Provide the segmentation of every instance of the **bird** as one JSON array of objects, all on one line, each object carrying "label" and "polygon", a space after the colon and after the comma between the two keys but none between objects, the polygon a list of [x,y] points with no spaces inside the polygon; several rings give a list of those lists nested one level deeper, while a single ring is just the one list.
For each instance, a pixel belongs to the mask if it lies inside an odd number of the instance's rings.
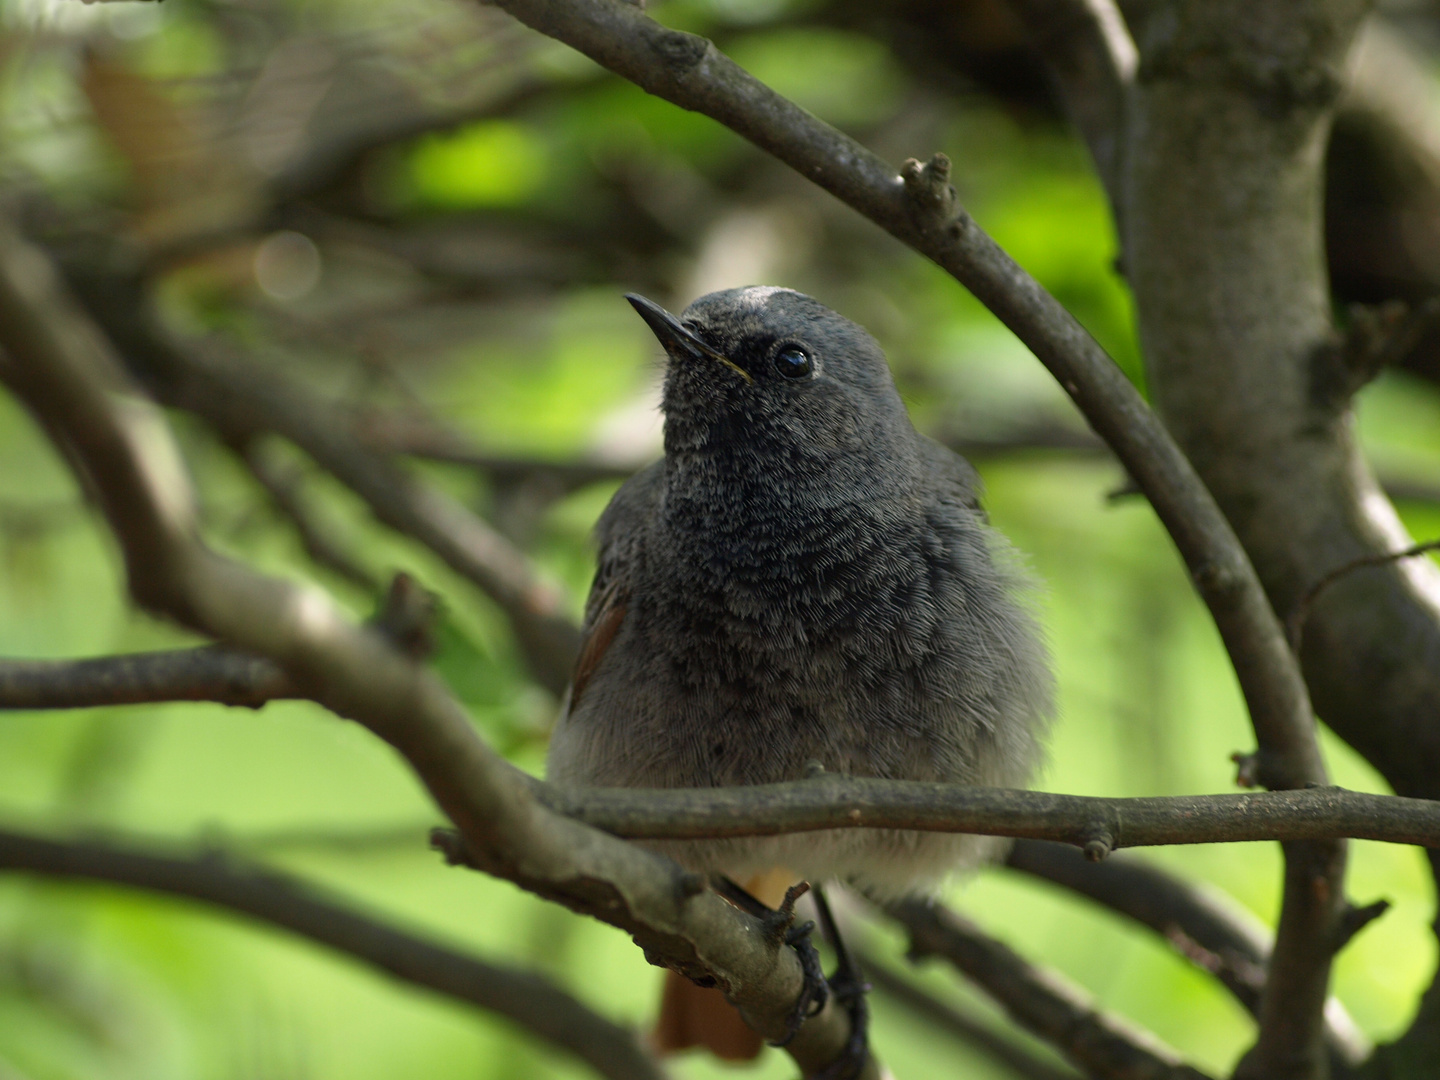
[{"label": "bird", "polygon": [[[597,569],[585,610],[580,655],[547,752],[547,778],[560,786],[687,787],[743,786],[800,779],[819,770],[853,776],[1012,787],[1027,783],[1040,762],[1054,697],[1050,658],[1034,609],[1037,586],[1018,554],[986,518],[978,475],[961,456],[915,430],[878,342],[863,328],[805,294],[771,285],[710,292],[676,316],[643,296],[625,296],[665,349],[663,457],[622,484],[596,523]],[[995,855],[1001,842],[983,836],[855,828],[772,836],[645,843],[694,871],[740,883],[772,908],[788,883],[839,881],[880,902],[932,894],[950,873]],[[663,1051],[701,1043],[730,1060],[753,1057],[762,1045],[720,996],[670,972],[654,1040]]]}]

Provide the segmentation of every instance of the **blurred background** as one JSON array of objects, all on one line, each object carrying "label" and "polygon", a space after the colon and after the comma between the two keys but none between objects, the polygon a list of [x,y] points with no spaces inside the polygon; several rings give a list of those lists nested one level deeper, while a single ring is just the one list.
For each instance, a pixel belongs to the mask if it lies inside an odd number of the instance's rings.
[{"label": "blurred background", "polygon": [[[658,346],[620,295],[634,289],[675,310],[710,289],[762,282],[797,287],[868,327],[884,344],[917,426],[969,454],[986,481],[988,510],[1045,584],[1037,599],[1057,661],[1061,704],[1043,789],[1106,796],[1232,791],[1231,754],[1253,742],[1224,652],[1162,529],[1040,365],[951,279],[711,121],[651,98],[491,9],[455,0],[169,0],[165,4],[0,1],[0,207],[55,252],[116,341],[128,341],[127,302],[147,304],[182,355],[225,358],[473,509],[531,555],[577,618],[594,565],[588,530],[621,478],[659,453]],[[609,1017],[641,1028],[650,1022],[661,976],[623,934],[477,874],[445,868],[424,842],[438,815],[400,760],[374,737],[305,703],[275,702],[258,711],[189,703],[0,716],[0,824],[56,835],[102,834],[249,857],[296,873],[405,928],[541,971]],[[178,899],[0,874],[0,1079],[294,1080],[583,1076],[583,1066],[486,1013],[401,985],[315,945]],[[946,151],[962,201],[985,228],[1076,314],[1135,380],[1144,386],[1110,214],[1084,148],[1063,122],[1021,28],[999,0],[668,0],[652,8],[663,23],[708,35],[759,78],[894,161]],[[125,355],[172,411],[214,544],[273,572],[317,582],[366,617],[391,573],[405,569],[444,599],[435,662],[490,742],[538,773],[557,698],[531,680],[500,609],[424,545],[378,523],[362,498],[276,430],[227,421],[138,348]],[[1388,79],[1354,90],[1332,147],[1329,240],[1340,318],[1351,301],[1420,300],[1440,287],[1440,4],[1385,3],[1370,39]],[[0,656],[73,657],[171,647],[189,640],[129,604],[115,548],[57,453],[13,399],[0,395]],[[948,900],[984,927],[1169,1042],[1202,1067],[1225,1072],[1253,1037],[1253,1024],[1222,988],[1157,936],[1030,878],[994,868],[953,886]],[[1435,965],[1430,878],[1416,849],[1355,843],[1349,883],[1355,901],[1389,898],[1395,907],[1341,954],[1334,990],[1371,1039],[1402,1032]],[[1428,340],[1360,396],[1357,431],[1417,539],[1440,536],[1440,347]],[[1272,844],[1143,851],[1262,923],[1274,923],[1280,862]],[[874,1044],[898,1076],[1011,1077],[1003,1067],[877,992]],[[858,932],[877,960],[988,1023],[999,1014],[949,972],[905,964],[900,937],[880,923]],[[1352,750],[1326,735],[1335,781],[1357,790],[1386,790]],[[682,1078],[736,1074],[698,1056],[675,1064]],[[789,1059],[770,1050],[746,1076],[787,1077]]]}]

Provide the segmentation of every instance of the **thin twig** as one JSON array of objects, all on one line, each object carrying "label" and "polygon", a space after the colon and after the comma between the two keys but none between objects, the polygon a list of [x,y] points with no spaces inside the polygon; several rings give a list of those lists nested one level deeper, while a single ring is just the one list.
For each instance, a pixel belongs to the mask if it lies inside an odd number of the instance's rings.
[{"label": "thin twig", "polygon": [[1328,572],[1306,590],[1294,606],[1286,621],[1287,635],[1293,651],[1298,655],[1302,644],[1304,626],[1316,601],[1323,592],[1342,578],[1360,569],[1386,565],[1433,551],[1440,550],[1440,538],[1416,544],[1399,552],[1367,556],[1352,560]]},{"label": "thin twig", "polygon": [[915,901],[892,906],[891,913],[909,930],[911,959],[934,956],[946,959],[1004,1007],[1018,1024],[1056,1046],[1089,1076],[1101,1080],[1204,1080],[1205,1074],[1184,1063],[1173,1049],[1092,1006],[1082,993],[1065,983],[1056,973],[1037,969],[1013,950],[959,916],[939,906]]},{"label": "thin twig", "polygon": [[[698,789],[559,789],[526,777],[523,782],[550,809],[621,837],[659,839],[745,836],[840,828],[897,828],[978,833],[1064,842],[1101,856],[1119,848],[1152,845],[1348,837],[1440,847],[1440,802],[1357,792],[1331,787],[1295,791],[1138,798],[1106,798],[914,781],[895,781],[824,774],[803,781],[741,787]],[[202,699],[254,707],[274,698],[300,696],[300,692],[272,661],[212,647],[71,661],[0,661],[0,708],[57,708]],[[1214,924],[1203,932],[1190,923],[1188,932],[1208,948],[1235,949],[1235,940]],[[1146,892],[1132,891],[1127,901],[1138,919]],[[1013,858],[1036,862],[1035,849],[1023,846]],[[1250,948],[1248,956],[1261,963],[1261,954]]]},{"label": "thin twig", "polygon": [[271,462],[253,440],[243,440],[235,445],[236,452],[276,507],[291,523],[306,553],[313,561],[372,594],[380,592],[379,580],[336,541],[314,518],[299,492],[300,476],[294,469],[285,474]]},{"label": "thin twig", "polygon": [[1197,843],[1316,840],[1343,837],[1440,847],[1440,801],[1371,794],[1331,787],[1284,791],[1192,796],[1109,798],[915,781],[884,780],[828,775],[780,784],[698,789],[592,788],[560,789],[527,779],[536,796],[551,809],[618,836],[648,839],[685,839],[759,836],[828,829],[877,828],[957,832],[1057,841],[1083,849],[1090,858],[1102,858],[1116,848]]},{"label": "thin twig", "polygon": [[1051,1065],[1009,1038],[1000,1034],[979,1019],[973,1018],[954,1006],[926,992],[910,980],[892,971],[872,954],[856,950],[866,977],[876,990],[955,1036],[966,1045],[978,1050],[1023,1080],[1078,1080],[1078,1074],[1068,1069]]},{"label": "thin twig", "polygon": [[496,1013],[545,1042],[566,1049],[612,1080],[660,1080],[665,1074],[629,1030],[612,1023],[537,973],[492,963],[424,939],[319,895],[312,887],[273,871],[241,866],[214,853],[184,858],[93,841],[59,841],[0,829],[0,871],[113,883],[202,901],[283,928],[365,962],[397,978]]},{"label": "thin twig", "polygon": [[270,660],[214,645],[196,648],[73,660],[28,660],[0,659],[0,709],[27,710],[85,708],[99,706],[178,701],[205,701],[256,708],[271,700],[300,696],[287,676]]},{"label": "thin twig", "polygon": [[[1332,787],[1283,792],[1137,798],[1106,798],[914,781],[892,781],[824,774],[804,781],[733,788],[689,789],[558,789],[527,777],[523,781],[550,809],[621,837],[659,839],[745,836],[840,828],[897,828],[978,833],[1064,842],[1099,854],[1134,846],[1348,837],[1440,847],[1440,802],[1355,792]],[[71,661],[0,661],[0,709],[69,708],[146,702],[207,700],[254,707],[274,698],[302,695],[272,661],[213,647]],[[1197,940],[1232,945],[1219,931],[1202,933]]]}]

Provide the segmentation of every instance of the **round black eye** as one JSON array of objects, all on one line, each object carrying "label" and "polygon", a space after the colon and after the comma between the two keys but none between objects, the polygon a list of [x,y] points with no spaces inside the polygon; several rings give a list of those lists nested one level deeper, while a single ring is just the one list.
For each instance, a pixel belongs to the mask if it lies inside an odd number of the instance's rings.
[{"label": "round black eye", "polygon": [[782,376],[793,379],[806,377],[813,372],[813,363],[808,354],[797,346],[786,346],[777,353],[774,359],[774,365]]}]

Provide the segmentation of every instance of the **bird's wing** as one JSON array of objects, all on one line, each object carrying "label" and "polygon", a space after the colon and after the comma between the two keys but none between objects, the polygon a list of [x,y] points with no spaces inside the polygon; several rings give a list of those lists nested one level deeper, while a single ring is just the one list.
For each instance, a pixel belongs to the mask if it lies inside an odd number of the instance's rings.
[{"label": "bird's wing", "polygon": [[923,434],[920,438],[920,450],[923,462],[929,474],[953,487],[953,496],[960,502],[980,515],[982,519],[986,517],[981,501],[983,483],[978,474],[968,461],[952,450]]},{"label": "bird's wing", "polygon": [[635,562],[640,553],[648,524],[657,510],[663,476],[663,462],[658,462],[633,476],[622,485],[597,523],[598,569],[587,602],[582,632],[581,647],[572,678],[569,709],[574,712],[586,687],[622,626],[628,608]]}]

